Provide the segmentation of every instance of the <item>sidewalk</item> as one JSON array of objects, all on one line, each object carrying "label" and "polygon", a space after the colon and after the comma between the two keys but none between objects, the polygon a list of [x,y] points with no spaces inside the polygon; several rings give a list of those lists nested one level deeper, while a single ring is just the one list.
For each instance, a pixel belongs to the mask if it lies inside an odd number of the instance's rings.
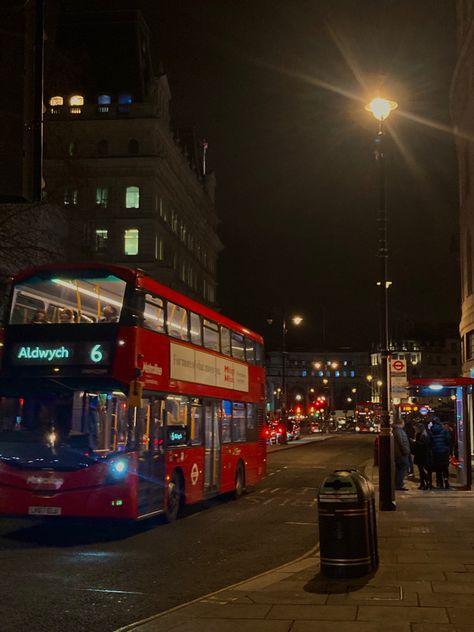
[{"label": "sidewalk", "polygon": [[[327,580],[319,574],[318,548],[296,561],[188,604],[121,629],[139,632],[407,632],[474,632],[474,492],[447,490],[418,491],[415,484],[409,482],[410,491],[397,493],[397,511],[379,513],[378,518],[380,565],[375,575],[352,580]],[[377,470],[369,466],[366,473],[377,483]]]}]

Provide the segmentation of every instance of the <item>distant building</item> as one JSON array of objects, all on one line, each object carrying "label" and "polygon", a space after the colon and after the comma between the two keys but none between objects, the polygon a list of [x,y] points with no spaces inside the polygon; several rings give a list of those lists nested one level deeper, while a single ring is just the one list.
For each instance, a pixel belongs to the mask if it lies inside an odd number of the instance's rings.
[{"label": "distant building", "polygon": [[329,410],[354,410],[356,402],[369,400],[371,389],[367,377],[370,367],[369,351],[335,350],[331,352],[308,352],[290,351],[286,353],[284,365],[282,353],[278,351],[266,353],[267,387],[267,401],[270,412],[281,410],[283,403],[283,383],[286,383],[286,410],[295,410],[298,406],[303,414],[307,414],[318,397],[324,397]]},{"label": "distant building", "polygon": [[49,54],[50,72],[47,78],[45,138],[45,179],[48,198],[66,209],[74,238],[70,245],[69,258],[96,259],[141,268],[161,282],[204,303],[215,304],[217,259],[222,246],[218,236],[214,194],[215,184],[214,174],[203,174],[202,147],[190,131],[178,132],[172,128],[170,113],[170,91],[166,75],[161,71],[155,77],[151,60],[149,31],[139,11],[99,11],[93,13],[67,12],[61,16]]},{"label": "distant building", "polygon": [[460,332],[462,344],[462,372],[464,376],[474,375],[474,290],[473,277],[474,201],[474,80],[474,0],[457,0],[458,26],[458,58],[454,73],[451,90],[451,113],[454,126],[459,169],[460,228],[461,280],[461,311]]},{"label": "distant building", "polygon": [[[443,332],[440,327],[437,337],[432,334],[430,338],[421,336],[414,339],[407,339],[396,343],[390,352],[390,360],[405,360],[407,369],[407,380],[419,377],[427,378],[448,377],[454,377],[459,376],[461,367],[461,352],[459,339],[454,328]],[[371,356],[371,365],[370,369],[371,381],[371,401],[376,402],[380,401],[381,390],[383,379],[381,372],[381,361],[380,352],[373,352]],[[408,399],[409,393],[407,390],[406,397],[397,399]]]}]

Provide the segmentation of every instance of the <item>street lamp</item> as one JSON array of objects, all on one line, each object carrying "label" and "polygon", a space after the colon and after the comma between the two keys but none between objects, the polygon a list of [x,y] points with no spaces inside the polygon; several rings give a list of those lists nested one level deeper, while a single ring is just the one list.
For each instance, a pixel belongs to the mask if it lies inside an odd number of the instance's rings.
[{"label": "street lamp", "polygon": [[[282,351],[281,356],[282,361],[281,363],[282,367],[281,398],[280,414],[283,419],[286,415],[287,396],[286,383],[286,339],[288,331],[287,317],[284,313],[282,320]],[[303,321],[303,316],[295,315],[289,318],[289,322],[298,327]],[[273,317],[269,316],[267,319],[267,324],[272,325],[274,321]]]},{"label": "street lamp", "polygon": [[380,334],[381,372],[383,380],[381,391],[381,422],[379,442],[379,506],[382,511],[392,511],[396,509],[392,470],[390,417],[389,410],[390,399],[388,373],[389,340],[388,329],[388,241],[385,173],[384,156],[384,140],[385,136],[384,123],[392,111],[396,109],[398,104],[394,101],[376,97],[366,106],[366,110],[370,111],[379,122],[378,130],[375,140],[375,157],[379,173],[378,245],[378,255],[380,262]]}]

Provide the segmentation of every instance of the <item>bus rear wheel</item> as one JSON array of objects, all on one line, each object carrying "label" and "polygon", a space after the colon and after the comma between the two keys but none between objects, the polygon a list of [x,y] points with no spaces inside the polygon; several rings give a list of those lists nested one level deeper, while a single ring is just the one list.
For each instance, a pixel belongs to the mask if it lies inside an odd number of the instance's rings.
[{"label": "bus rear wheel", "polygon": [[245,490],[245,477],[244,468],[242,462],[239,462],[236,472],[235,481],[235,486],[233,494],[233,498],[236,499],[240,498],[243,494]]},{"label": "bus rear wheel", "polygon": [[172,473],[171,478],[168,484],[167,503],[165,514],[166,519],[168,523],[175,521],[181,513],[183,501],[183,492],[181,478],[176,471]]}]

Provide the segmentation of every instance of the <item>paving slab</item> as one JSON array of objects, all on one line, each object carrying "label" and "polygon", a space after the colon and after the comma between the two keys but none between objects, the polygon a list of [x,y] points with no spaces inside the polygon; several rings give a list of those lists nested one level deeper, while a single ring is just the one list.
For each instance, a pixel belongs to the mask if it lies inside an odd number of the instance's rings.
[{"label": "paving slab", "polygon": [[403,606],[399,607],[391,606],[375,606],[361,605],[358,609],[357,620],[364,621],[378,621],[397,620],[406,621],[411,623],[420,622],[427,622],[450,623],[445,607],[423,607]]}]

